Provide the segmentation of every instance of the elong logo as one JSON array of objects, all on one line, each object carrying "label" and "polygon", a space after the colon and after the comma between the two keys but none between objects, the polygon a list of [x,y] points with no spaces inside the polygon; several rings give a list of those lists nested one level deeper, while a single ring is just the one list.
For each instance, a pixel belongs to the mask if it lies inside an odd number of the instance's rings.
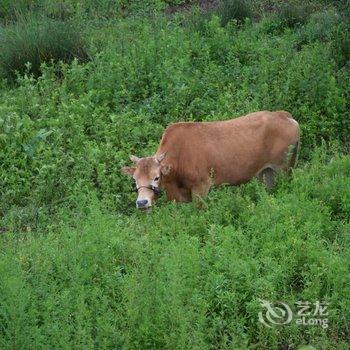
[{"label": "elong logo", "polygon": [[[310,326],[320,326],[325,329],[328,328],[328,318],[324,317],[329,315],[327,309],[329,303],[317,301],[312,304],[308,301],[298,301],[295,303],[298,310],[294,321],[297,325]],[[263,299],[259,299],[261,305],[265,310],[258,313],[259,322],[270,328],[274,326],[288,325],[292,322],[294,314],[292,310],[288,304],[280,301],[276,302],[271,302]]]}]

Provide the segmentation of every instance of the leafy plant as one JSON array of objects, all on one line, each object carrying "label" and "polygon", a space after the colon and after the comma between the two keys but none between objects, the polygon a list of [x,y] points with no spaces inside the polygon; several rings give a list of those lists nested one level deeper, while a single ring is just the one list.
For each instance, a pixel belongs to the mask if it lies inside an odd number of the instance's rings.
[{"label": "leafy plant", "polygon": [[251,5],[249,1],[237,0],[221,0],[221,1],[217,10],[218,15],[221,19],[221,25],[224,26],[230,21],[235,20],[238,22],[243,22],[247,18],[251,18],[252,16]]},{"label": "leafy plant", "polygon": [[307,5],[295,5],[287,3],[281,5],[278,11],[277,16],[277,17],[280,22],[282,27],[286,27],[293,28],[305,24],[310,14],[310,10]]}]

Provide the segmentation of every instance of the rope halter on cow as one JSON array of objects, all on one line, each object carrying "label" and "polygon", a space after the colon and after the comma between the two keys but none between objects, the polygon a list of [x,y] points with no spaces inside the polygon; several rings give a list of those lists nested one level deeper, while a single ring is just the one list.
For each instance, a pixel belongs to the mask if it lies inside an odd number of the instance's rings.
[{"label": "rope halter on cow", "polygon": [[156,195],[160,195],[162,191],[160,188],[152,185],[148,186],[145,186],[135,187],[135,192],[137,192],[142,188],[146,188],[152,190],[155,194]]}]

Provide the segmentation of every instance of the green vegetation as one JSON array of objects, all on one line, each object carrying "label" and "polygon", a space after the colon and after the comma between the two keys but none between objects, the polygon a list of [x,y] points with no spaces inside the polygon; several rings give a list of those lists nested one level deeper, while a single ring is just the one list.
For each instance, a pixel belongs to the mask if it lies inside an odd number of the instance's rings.
[{"label": "green vegetation", "polygon": [[248,1],[238,0],[223,0],[219,5],[218,9],[216,12],[221,19],[221,23],[223,26],[227,25],[229,21],[236,20],[238,23],[243,21],[248,18],[252,17],[251,5],[252,3]]},{"label": "green vegetation", "polygon": [[280,22],[282,28],[289,27],[291,28],[305,24],[308,18],[309,13],[308,13],[310,9],[306,5],[298,6],[292,5],[288,3],[285,3],[281,5],[280,10],[278,14],[278,18]]},{"label": "green vegetation", "polygon": [[0,34],[0,44],[3,49],[0,52],[0,74],[10,79],[14,79],[17,73],[23,74],[27,71],[37,77],[40,73],[40,68],[43,63],[49,63],[60,61],[65,62],[69,62],[76,58],[82,61],[87,59],[87,54],[83,40],[78,30],[70,24],[61,21],[48,19],[37,19],[33,18],[25,19],[21,18],[21,20],[15,24],[5,27]]},{"label": "green vegetation", "polygon": [[[348,349],[350,334],[350,158],[348,154],[350,129],[349,10],[345,2],[294,1],[281,7],[278,1],[225,2],[208,12],[194,9],[169,15],[162,11],[168,6],[185,5],[186,1],[73,1],[19,1],[0,3],[0,271],[0,349],[92,348],[103,349],[129,348],[134,349],[247,349],[296,349],[305,344],[322,349]],[[221,120],[264,109],[290,111],[302,127],[302,145],[299,165],[290,178],[281,177],[270,194],[256,181],[237,187],[223,187],[212,190],[202,211],[190,204],[166,203],[162,197],[150,215],[135,212],[131,181],[120,173],[120,168],[128,162],[128,154],[149,155],[155,151],[163,130],[169,123],[184,120]],[[291,324],[269,328],[258,322],[258,313],[263,310],[258,299],[287,302],[291,307],[300,300],[329,302],[329,328]]]}]

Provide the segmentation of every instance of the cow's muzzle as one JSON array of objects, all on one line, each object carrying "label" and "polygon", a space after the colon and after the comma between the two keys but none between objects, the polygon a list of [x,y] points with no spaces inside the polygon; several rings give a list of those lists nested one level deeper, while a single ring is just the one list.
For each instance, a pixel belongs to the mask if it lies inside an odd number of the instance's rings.
[{"label": "cow's muzzle", "polygon": [[149,201],[146,199],[141,199],[143,200],[138,200],[136,201],[136,205],[138,209],[147,209],[149,206]]}]

